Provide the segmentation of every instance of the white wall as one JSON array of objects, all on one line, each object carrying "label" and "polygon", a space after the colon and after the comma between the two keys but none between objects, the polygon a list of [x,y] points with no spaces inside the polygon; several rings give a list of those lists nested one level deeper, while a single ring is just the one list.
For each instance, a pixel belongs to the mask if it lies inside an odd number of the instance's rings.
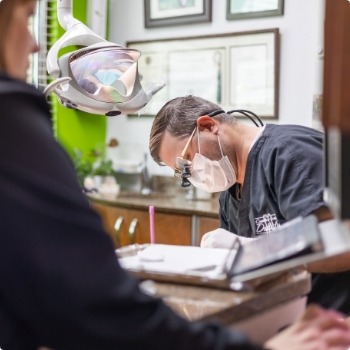
[{"label": "white wall", "polygon": [[[321,75],[322,65],[318,57],[318,52],[322,49],[323,37],[324,0],[285,0],[284,15],[279,17],[230,21],[226,20],[226,0],[213,0],[212,22],[207,23],[145,29],[144,24],[144,11],[143,0],[110,0],[110,40],[124,46],[127,41],[134,41],[218,34],[272,28],[279,28],[281,37],[280,66],[279,115],[279,120],[274,122],[285,124],[289,123],[315,126],[312,119],[312,107],[313,95],[321,92],[322,79]],[[152,121],[150,117],[130,118],[124,116],[110,118],[108,125],[108,138],[115,137],[123,144],[127,144],[132,148],[133,144],[140,145],[147,151],[148,147],[148,138]],[[154,174],[172,174],[169,170],[157,166],[153,161],[149,160],[150,171]]]}]

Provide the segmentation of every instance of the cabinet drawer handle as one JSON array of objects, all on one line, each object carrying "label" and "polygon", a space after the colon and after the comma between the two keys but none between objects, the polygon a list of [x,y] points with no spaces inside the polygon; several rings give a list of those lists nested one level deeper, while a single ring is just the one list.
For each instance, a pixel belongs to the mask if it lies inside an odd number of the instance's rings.
[{"label": "cabinet drawer handle", "polygon": [[139,219],[135,218],[131,221],[128,232],[129,234],[129,240],[130,244],[134,244],[135,242],[135,233],[138,222],[138,220]]},{"label": "cabinet drawer handle", "polygon": [[120,246],[120,234],[121,226],[123,222],[124,219],[123,216],[119,216],[115,222],[114,226],[115,236],[115,240],[117,245]]}]

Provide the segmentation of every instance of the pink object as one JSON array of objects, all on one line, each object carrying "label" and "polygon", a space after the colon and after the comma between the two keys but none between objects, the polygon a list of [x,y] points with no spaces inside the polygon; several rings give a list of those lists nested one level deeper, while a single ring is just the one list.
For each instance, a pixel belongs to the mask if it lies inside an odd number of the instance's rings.
[{"label": "pink object", "polygon": [[150,243],[153,244],[155,243],[155,237],[154,220],[154,206],[149,206],[149,210],[150,228]]}]

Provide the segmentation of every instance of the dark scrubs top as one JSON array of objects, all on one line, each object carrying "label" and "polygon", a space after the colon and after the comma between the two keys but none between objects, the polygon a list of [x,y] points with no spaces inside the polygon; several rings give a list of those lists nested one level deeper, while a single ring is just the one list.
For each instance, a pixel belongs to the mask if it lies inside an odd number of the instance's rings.
[{"label": "dark scrubs top", "polygon": [[[239,192],[239,184],[235,185],[220,195],[220,215],[221,227],[239,235],[247,237],[257,237],[268,233],[277,228],[282,224],[298,216],[306,216],[325,204],[323,200],[323,176],[324,172],[323,163],[323,133],[308,127],[293,125],[277,125],[267,124],[262,134],[253,146],[248,157],[243,189]],[[309,302],[317,302],[326,307],[332,307],[350,315],[350,289],[348,285],[350,280],[350,271],[332,274],[313,274],[313,287],[308,299]]]}]

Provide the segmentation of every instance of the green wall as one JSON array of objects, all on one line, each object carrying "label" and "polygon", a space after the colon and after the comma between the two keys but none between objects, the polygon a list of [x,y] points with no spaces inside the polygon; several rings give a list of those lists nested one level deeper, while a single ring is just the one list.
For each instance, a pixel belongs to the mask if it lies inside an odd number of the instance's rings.
[{"label": "green wall", "polygon": [[[83,153],[84,158],[88,157],[92,154],[92,150],[98,149],[100,151],[105,152],[106,135],[107,125],[107,116],[94,115],[80,111],[69,109],[62,106],[58,101],[56,96],[52,93],[53,109],[52,107],[53,114],[54,130],[57,140],[61,143],[72,157],[74,149],[78,149]],[[52,21],[51,26],[52,34],[51,32],[52,43],[56,41],[64,32],[57,20],[56,4],[56,0],[52,0],[53,13],[51,15]],[[73,13],[75,18],[86,23],[87,13],[87,0],[76,0],[74,4]],[[62,50],[62,53],[69,51]]]}]

